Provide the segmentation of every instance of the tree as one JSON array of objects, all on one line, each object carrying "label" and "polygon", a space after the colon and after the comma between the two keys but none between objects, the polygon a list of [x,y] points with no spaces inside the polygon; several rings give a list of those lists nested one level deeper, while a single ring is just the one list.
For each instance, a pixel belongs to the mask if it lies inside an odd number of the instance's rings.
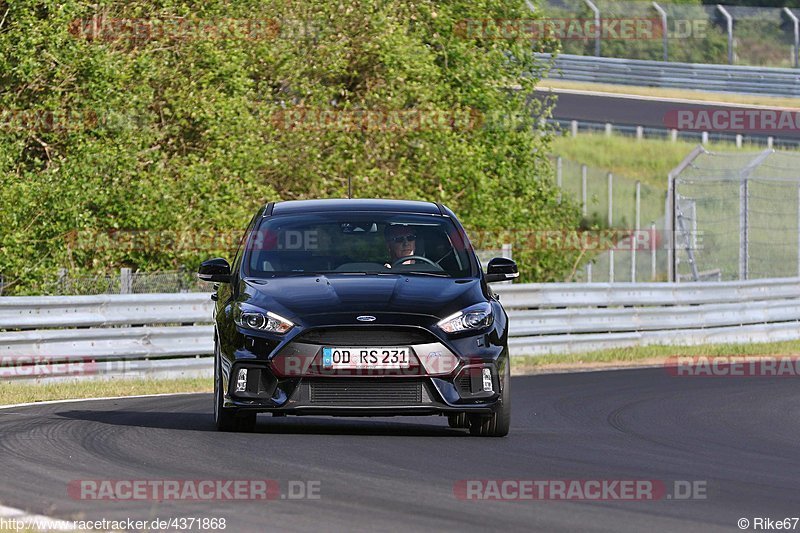
[{"label": "tree", "polygon": [[[393,2],[378,0],[263,1],[186,3],[145,1],[92,3],[71,1],[0,3],[0,14],[6,13],[0,32],[0,106],[5,112],[0,139],[0,269],[15,292],[39,292],[61,266],[80,272],[105,272],[124,266],[150,270],[185,266],[193,269],[203,256],[231,253],[211,246],[183,246],[174,233],[239,232],[257,206],[268,200],[344,196],[350,177],[356,196],[398,197],[441,201],[453,208],[471,229],[492,234],[480,244],[495,247],[504,239],[499,230],[517,229],[517,244],[526,242],[526,230],[576,227],[579,218],[574,205],[557,203],[548,157],[549,133],[543,136],[534,117],[547,113],[546,104],[528,97],[541,72],[527,39],[481,33],[491,20],[519,21],[532,18],[523,3],[499,1]],[[572,258],[561,250],[518,250],[525,279],[559,279],[571,266]],[[115,230],[158,236],[123,247]]]}]

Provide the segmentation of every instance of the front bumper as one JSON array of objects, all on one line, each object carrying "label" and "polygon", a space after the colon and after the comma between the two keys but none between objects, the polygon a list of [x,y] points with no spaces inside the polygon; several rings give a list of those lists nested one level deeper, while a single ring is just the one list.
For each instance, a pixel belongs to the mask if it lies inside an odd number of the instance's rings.
[{"label": "front bumper", "polygon": [[[236,349],[235,358],[223,358],[225,394],[224,407],[262,412],[299,415],[316,414],[343,416],[370,416],[423,415],[467,413],[488,415],[499,409],[503,387],[504,364],[508,364],[507,347],[489,342],[488,335],[461,338],[455,343],[445,344],[436,338],[415,338],[416,343],[402,343],[394,339],[392,345],[403,345],[411,348],[412,358],[410,367],[402,371],[333,371],[322,368],[322,348],[334,343],[309,343],[302,339],[279,346],[265,358]],[[457,355],[457,348],[468,346],[479,347],[468,357]],[[245,337],[244,346],[257,345]],[[247,370],[245,379],[239,371],[243,369]],[[491,384],[485,379],[488,368]]]},{"label": "front bumper", "polygon": [[[498,408],[499,394],[497,390],[490,392],[469,393],[459,388],[458,381],[445,378],[422,377],[418,378],[327,377],[323,378],[302,378],[284,381],[276,381],[274,388],[262,389],[261,393],[229,391],[224,407],[275,413],[296,414],[327,414],[347,416],[378,416],[452,414],[466,412],[477,414],[491,414]],[[252,373],[254,369],[251,365],[247,375],[259,375]],[[469,367],[462,374],[468,375]]]}]

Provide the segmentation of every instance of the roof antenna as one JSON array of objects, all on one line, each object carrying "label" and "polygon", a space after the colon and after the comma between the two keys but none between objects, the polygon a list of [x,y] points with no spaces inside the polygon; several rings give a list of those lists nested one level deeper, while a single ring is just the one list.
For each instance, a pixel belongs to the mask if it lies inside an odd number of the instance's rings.
[{"label": "roof antenna", "polygon": [[348,199],[352,199],[352,190],[351,179],[351,175],[348,174]]}]

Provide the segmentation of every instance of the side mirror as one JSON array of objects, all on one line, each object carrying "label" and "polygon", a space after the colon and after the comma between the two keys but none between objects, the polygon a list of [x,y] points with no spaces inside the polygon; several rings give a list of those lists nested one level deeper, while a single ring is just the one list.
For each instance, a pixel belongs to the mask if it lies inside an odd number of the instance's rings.
[{"label": "side mirror", "polygon": [[219,258],[215,258],[203,262],[200,266],[198,272],[198,278],[203,281],[218,283],[229,283],[231,276],[231,268],[229,264],[225,259]]},{"label": "side mirror", "polygon": [[485,277],[487,283],[506,281],[519,277],[518,267],[514,261],[510,259],[501,257],[496,257],[491,260],[488,265]]}]

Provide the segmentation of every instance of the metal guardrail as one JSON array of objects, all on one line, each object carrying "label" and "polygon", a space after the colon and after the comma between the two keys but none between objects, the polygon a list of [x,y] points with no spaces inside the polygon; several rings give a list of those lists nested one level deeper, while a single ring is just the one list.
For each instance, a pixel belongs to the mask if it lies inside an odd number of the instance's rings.
[{"label": "metal guardrail", "polygon": [[800,278],[773,278],[748,281],[675,283],[663,282],[629,283],[590,283],[586,284],[572,283],[520,284],[495,289],[501,296],[503,305],[509,312],[519,309],[548,308],[576,308],[629,306],[634,307],[692,305],[719,303],[740,303],[748,301],[757,301],[800,298]]},{"label": "metal guardrail", "polygon": [[165,294],[23,297],[0,297],[0,378],[39,379],[55,379],[139,377],[173,378],[178,377],[209,376],[212,372],[213,328],[210,324],[213,306],[209,293],[173,293]]},{"label": "metal guardrail", "polygon": [[[513,355],[532,355],[652,344],[679,345],[764,342],[800,339],[800,277],[727,282],[665,283],[559,283],[504,285],[494,287],[510,316],[510,348]],[[188,294],[118,295],[63,297],[0,297],[0,378],[37,379],[208,376],[212,373],[213,333],[209,293]]]},{"label": "metal guardrail", "polygon": [[550,78],[600,83],[700,90],[775,96],[800,96],[800,72],[796,69],[702,64],[623,59],[573,55],[559,55],[553,60],[551,54],[537,54],[538,59],[548,62],[553,61],[553,67],[550,71]]},{"label": "metal guardrail", "polygon": [[657,283],[599,283],[581,284],[569,283],[523,284],[495,288],[510,316],[509,344],[512,355],[532,355],[586,351],[622,347],[652,345],[695,345],[711,343],[738,343],[771,342],[800,339],[800,277],[729,282]]},{"label": "metal guardrail", "polygon": [[163,294],[77,296],[5,297],[0,300],[0,329],[20,329],[66,327],[97,327],[133,324],[208,323],[213,308],[208,293],[174,293],[167,296]]}]

